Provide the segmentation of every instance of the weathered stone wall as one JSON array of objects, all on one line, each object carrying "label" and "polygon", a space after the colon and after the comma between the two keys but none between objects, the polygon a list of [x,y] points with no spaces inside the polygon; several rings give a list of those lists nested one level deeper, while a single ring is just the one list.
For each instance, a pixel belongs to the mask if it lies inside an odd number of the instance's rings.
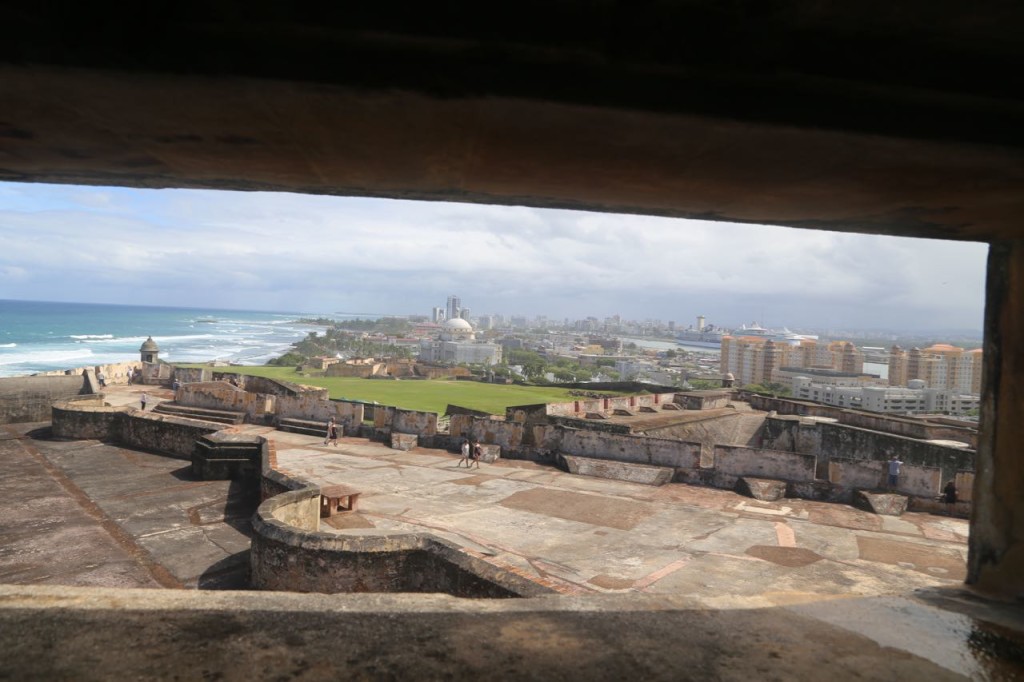
[{"label": "weathered stone wall", "polygon": [[71,398],[88,392],[82,373],[71,375],[63,374],[48,376],[37,376],[0,378],[0,424],[39,422],[49,421],[51,417],[51,407],[55,402]]},{"label": "weathered stone wall", "polygon": [[[828,478],[831,483],[845,488],[888,489],[888,467],[886,461],[871,461],[836,458],[832,458],[828,465]],[[909,495],[924,497],[936,497],[944,484],[939,467],[903,464],[895,491]]]},{"label": "weathered stone wall", "polygon": [[700,392],[688,392],[675,394],[675,402],[685,409],[690,410],[706,410],[722,408],[727,406],[731,398],[731,391],[702,391]]},{"label": "weathered stone wall", "polygon": [[342,536],[305,529],[291,522],[304,523],[315,502],[318,519],[319,494],[316,488],[283,493],[265,501],[254,516],[251,556],[252,584],[259,589],[330,593],[369,592],[443,592],[461,597],[484,598],[504,598],[522,596],[539,596],[551,590],[468,555],[449,543],[426,534],[408,534],[381,536]]},{"label": "weathered stone wall", "polygon": [[671,467],[678,469],[693,469],[699,467],[700,455],[700,444],[639,436],[627,436],[601,433],[593,431],[556,427],[550,430],[544,443],[548,449],[571,455]]},{"label": "weathered stone wall", "polygon": [[203,436],[221,430],[222,426],[153,413],[144,413],[133,408],[121,406],[112,407],[94,399],[62,401],[51,407],[52,431],[55,437],[70,439],[90,439],[120,442],[132,448],[159,452],[190,461],[196,440]]},{"label": "weathered stone wall", "polygon": [[110,441],[119,440],[123,415],[134,408],[127,407],[113,407],[103,402],[100,396],[84,396],[81,398],[59,401],[53,404],[50,411],[51,431],[54,438],[72,440],[76,439]]},{"label": "weathered stone wall", "polygon": [[797,416],[770,416],[766,418],[762,434],[762,443],[763,447],[775,450],[817,455],[820,450],[820,436],[821,432],[818,428],[819,422],[805,420]]},{"label": "weathered stone wall", "polygon": [[133,410],[121,414],[119,440],[128,447],[159,452],[190,461],[196,440],[205,435],[217,432],[222,429],[223,425],[211,424],[205,425],[195,420],[178,418],[173,416],[141,412]]},{"label": "weathered stone wall", "polygon": [[195,368],[175,367],[173,377],[181,383],[212,382],[213,380],[214,371],[210,368]]},{"label": "weathered stone wall", "polygon": [[135,370],[141,368],[142,364],[140,361],[121,362],[62,370],[34,373],[32,377],[49,376],[81,376],[85,371],[104,372],[106,384],[126,384],[129,377]]},{"label": "weathered stone wall", "polygon": [[940,420],[934,423],[920,419],[903,418],[856,410],[852,410],[809,402],[764,396],[750,393],[744,393],[744,399],[748,400],[754,409],[765,411],[774,411],[781,415],[791,415],[825,417],[837,420],[840,424],[923,440],[954,440],[966,443],[973,448],[977,447],[977,431],[973,429],[949,424]]},{"label": "weathered stone wall", "polygon": [[739,477],[745,476],[792,481],[810,481],[815,479],[815,458],[809,455],[733,446],[715,446],[714,451],[714,483],[716,487],[732,488]]},{"label": "weathered stone wall", "polygon": [[825,467],[833,456],[844,459],[884,461],[894,455],[907,466],[934,467],[940,469],[942,481],[954,479],[958,471],[974,469],[974,451],[962,448],[950,447],[833,423],[820,423],[821,440],[819,462]]},{"label": "weathered stone wall", "polygon": [[176,401],[187,406],[244,413],[247,422],[256,423],[263,423],[268,414],[273,414],[275,409],[274,396],[265,394],[249,392],[224,381],[181,384],[176,394]]},{"label": "weathered stone wall", "polygon": [[497,419],[480,418],[469,415],[457,415],[452,417],[450,432],[453,438],[467,437],[480,443],[500,446],[505,457],[513,453],[520,453],[526,444],[524,438],[528,431],[522,424],[508,422]]},{"label": "weathered stone wall", "polygon": [[376,406],[374,410],[374,428],[380,430],[390,430],[402,433],[416,434],[426,437],[432,437],[437,434],[437,413],[409,410],[388,406]]},{"label": "weathered stone wall", "polygon": [[228,381],[234,380],[240,388],[250,392],[282,397],[287,396],[305,395],[313,397],[318,397],[325,400],[329,398],[329,390],[325,388],[310,386],[263,377],[230,373],[214,372],[214,379]]},{"label": "weathered stone wall", "polygon": [[275,401],[275,411],[277,419],[288,418],[313,420],[327,422],[332,416],[344,429],[346,434],[354,433],[362,423],[364,416],[364,404],[346,401],[324,399],[317,396],[304,394],[291,396],[278,396]]}]

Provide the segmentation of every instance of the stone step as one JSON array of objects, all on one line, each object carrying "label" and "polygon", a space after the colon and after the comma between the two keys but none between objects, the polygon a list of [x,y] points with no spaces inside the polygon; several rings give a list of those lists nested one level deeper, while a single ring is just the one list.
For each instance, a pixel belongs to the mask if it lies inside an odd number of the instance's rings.
[{"label": "stone step", "polygon": [[[282,431],[314,436],[325,437],[327,428],[325,421],[309,420],[293,418],[283,418],[278,421],[277,429]],[[339,436],[343,431],[343,426],[338,423]]]},{"label": "stone step", "polygon": [[154,407],[152,411],[159,413],[230,425],[242,424],[245,420],[245,413],[210,409],[181,405],[171,402],[161,402]]}]

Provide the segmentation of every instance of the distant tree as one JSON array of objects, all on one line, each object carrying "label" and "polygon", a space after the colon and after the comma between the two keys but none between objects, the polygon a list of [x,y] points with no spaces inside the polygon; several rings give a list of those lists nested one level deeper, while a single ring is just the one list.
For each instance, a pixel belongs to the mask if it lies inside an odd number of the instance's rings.
[{"label": "distant tree", "polygon": [[744,390],[765,395],[780,396],[787,396],[791,395],[791,390],[783,384],[771,382],[760,384],[748,384],[743,387]]},{"label": "distant tree", "polygon": [[281,366],[297,366],[303,364],[307,358],[298,353],[290,352],[279,357],[267,361],[266,365]]}]

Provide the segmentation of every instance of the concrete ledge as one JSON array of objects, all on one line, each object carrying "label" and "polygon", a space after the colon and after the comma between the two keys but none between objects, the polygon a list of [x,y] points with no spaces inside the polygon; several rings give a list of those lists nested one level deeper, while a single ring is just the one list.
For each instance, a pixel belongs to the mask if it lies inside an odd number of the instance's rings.
[{"label": "concrete ledge", "polygon": [[573,474],[598,477],[657,486],[663,485],[672,481],[675,472],[673,468],[582,457],[567,455],[558,456],[564,463],[568,471]]},{"label": "concrete ledge", "polygon": [[[0,585],[0,652],[10,679],[465,679],[658,680],[861,679],[886,680],[1012,679],[1019,671],[1018,647],[1003,628],[972,617],[983,607],[983,617],[1003,625],[1019,624],[1020,616],[1010,608],[955,593],[937,598],[892,596],[885,603],[853,598],[786,607],[708,611],[674,595],[618,595],[470,601],[437,594],[308,595],[291,593],[80,588]],[[881,612],[896,623],[881,628],[868,614]],[[935,651],[949,652],[940,665],[924,657]],[[932,623],[935,627],[904,627],[905,622]],[[869,618],[870,629],[858,620]]]}]

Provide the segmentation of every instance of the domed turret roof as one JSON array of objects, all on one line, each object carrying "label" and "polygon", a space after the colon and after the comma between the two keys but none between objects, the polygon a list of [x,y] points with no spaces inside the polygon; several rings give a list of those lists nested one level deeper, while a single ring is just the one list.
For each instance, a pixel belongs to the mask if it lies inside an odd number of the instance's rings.
[{"label": "domed turret roof", "polygon": [[443,328],[450,331],[459,330],[472,331],[472,327],[469,322],[461,318],[453,318],[444,322]]},{"label": "domed turret roof", "polygon": [[159,347],[150,335],[140,348],[140,352],[159,352]]}]

